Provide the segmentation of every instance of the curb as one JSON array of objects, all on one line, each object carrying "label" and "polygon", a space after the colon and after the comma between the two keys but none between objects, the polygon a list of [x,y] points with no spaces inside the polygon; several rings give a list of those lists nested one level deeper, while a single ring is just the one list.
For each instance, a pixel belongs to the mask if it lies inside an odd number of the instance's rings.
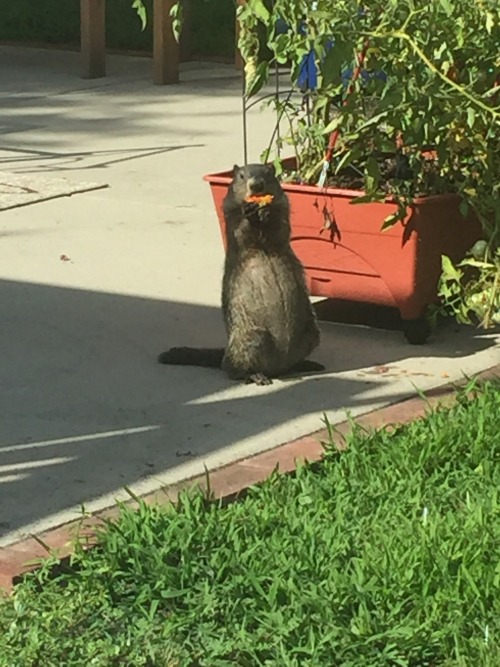
[{"label": "curb", "polygon": [[[265,480],[277,467],[281,473],[293,472],[298,461],[314,462],[321,459],[323,451],[322,442],[328,439],[328,430],[324,428],[295,440],[285,443],[265,452],[232,463],[209,473],[210,490],[216,499],[232,499],[246,489]],[[29,537],[0,549],[0,589],[9,594],[23,573],[36,569],[37,564],[33,562],[47,556],[47,549],[61,559],[71,555],[73,541],[77,535],[90,546],[95,540],[96,529],[106,521],[119,517],[120,508],[116,505],[83,518],[73,521],[35,536]],[[368,430],[391,424],[403,424],[424,416],[428,410],[438,405],[449,406],[453,404],[456,387],[465,385],[464,380],[454,384],[446,383],[428,391],[424,398],[415,396],[355,418],[356,423]],[[140,497],[148,504],[174,502],[182,490],[194,486],[207,489],[207,478],[203,475],[184,480],[177,484]],[[340,448],[344,447],[343,438],[351,429],[351,422],[347,420],[335,426],[335,431],[332,435],[334,443]],[[478,380],[491,380],[500,377],[500,364],[473,375]],[[131,500],[126,503],[132,505],[136,502]]]}]

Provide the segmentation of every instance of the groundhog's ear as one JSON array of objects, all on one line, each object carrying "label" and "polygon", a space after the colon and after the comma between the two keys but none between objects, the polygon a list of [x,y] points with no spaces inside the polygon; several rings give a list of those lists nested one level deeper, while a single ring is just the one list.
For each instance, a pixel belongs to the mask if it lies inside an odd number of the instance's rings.
[{"label": "groundhog's ear", "polygon": [[270,173],[274,176],[276,175],[276,172],[274,163],[271,163],[267,165],[267,167]]},{"label": "groundhog's ear", "polygon": [[240,168],[237,164],[234,164],[233,169],[233,175],[236,175],[238,172]]}]

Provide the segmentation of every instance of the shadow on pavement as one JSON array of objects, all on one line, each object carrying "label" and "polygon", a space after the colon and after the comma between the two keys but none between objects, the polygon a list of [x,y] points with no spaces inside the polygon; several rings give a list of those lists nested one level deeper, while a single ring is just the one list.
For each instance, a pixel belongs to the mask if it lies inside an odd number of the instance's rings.
[{"label": "shadow on pavement", "polygon": [[[41,168],[47,171],[63,171],[93,169],[106,169],[120,163],[134,161],[138,159],[147,158],[161,155],[165,153],[192,148],[203,148],[205,144],[198,143],[196,144],[122,149],[93,151],[63,152],[41,151],[30,149],[24,149],[0,146],[0,150],[6,153],[8,157],[0,158],[0,168],[4,163],[13,168],[23,167],[25,162],[30,167],[22,170],[24,174],[40,172]],[[91,164],[81,164],[85,161]],[[32,163],[37,164],[35,168]]]},{"label": "shadow on pavement", "polygon": [[[457,338],[452,345],[440,344],[410,349],[399,333],[322,322],[322,346],[312,357],[327,365],[327,373],[295,380],[277,381],[269,389],[232,383],[218,370],[159,366],[156,361],[157,353],[175,344],[216,346],[224,344],[224,333],[218,308],[11,281],[0,281],[2,363],[0,369],[1,422],[0,433],[0,529],[4,536],[45,518],[147,478],[152,480],[177,466],[257,437],[272,445],[321,427],[322,411],[369,410],[381,398],[392,403],[409,390],[395,380],[360,375],[354,371],[381,363],[388,364],[415,356],[468,356],[495,343],[490,339],[472,335]],[[308,415],[309,421],[297,422]]]}]

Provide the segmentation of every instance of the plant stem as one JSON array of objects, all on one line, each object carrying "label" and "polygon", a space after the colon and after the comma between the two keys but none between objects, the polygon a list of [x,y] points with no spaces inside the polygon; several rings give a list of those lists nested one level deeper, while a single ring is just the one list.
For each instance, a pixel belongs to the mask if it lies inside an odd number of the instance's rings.
[{"label": "plant stem", "polygon": [[285,108],[284,113],[287,119],[289,124],[292,143],[294,147],[296,163],[296,171],[300,174],[300,169],[301,163],[299,153],[297,149],[298,144],[296,138],[293,126],[293,122],[290,116],[287,108]]}]

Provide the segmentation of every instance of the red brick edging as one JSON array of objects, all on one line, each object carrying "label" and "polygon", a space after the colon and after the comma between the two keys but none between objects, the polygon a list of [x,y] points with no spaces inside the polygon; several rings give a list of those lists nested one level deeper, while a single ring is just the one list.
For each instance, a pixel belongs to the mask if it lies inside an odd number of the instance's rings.
[{"label": "red brick edging", "polygon": [[[297,461],[319,461],[323,452],[322,442],[328,440],[328,432],[325,428],[257,455],[235,462],[209,473],[209,483],[212,494],[218,499],[234,496],[249,487],[263,481],[277,468],[283,473],[293,471]],[[76,520],[0,549],[0,589],[11,593],[15,578],[37,566],[32,562],[47,556],[47,548],[63,559],[72,552],[72,544],[77,533],[91,543],[97,527],[102,525],[102,520],[116,518],[119,514],[119,508],[115,506],[95,513],[83,519]],[[428,391],[425,399],[416,396],[356,418],[355,422],[366,428],[376,428],[389,424],[402,424],[425,415],[428,409],[439,404],[452,404],[454,397],[454,385],[446,384]],[[206,489],[207,481],[205,476],[201,475],[141,497],[146,503],[173,501],[181,490],[196,485]],[[333,440],[337,446],[343,447],[342,437],[350,431],[350,421],[345,421],[336,425]],[[478,380],[489,380],[500,377],[500,364],[475,375]]]}]

